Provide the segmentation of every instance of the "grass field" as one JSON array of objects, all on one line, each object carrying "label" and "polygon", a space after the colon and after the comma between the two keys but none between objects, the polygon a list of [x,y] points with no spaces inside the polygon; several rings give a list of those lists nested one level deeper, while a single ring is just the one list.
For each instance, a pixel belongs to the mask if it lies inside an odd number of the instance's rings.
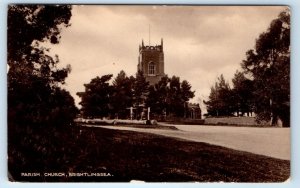
[{"label": "grass field", "polygon": [[[67,130],[51,134],[51,131],[41,131],[42,129],[22,137],[14,138],[10,138],[9,147],[9,158],[8,163],[9,171],[15,181],[46,181],[50,182],[71,181],[121,182],[127,182],[133,180],[140,180],[148,182],[217,182],[221,181],[228,182],[281,182],[287,180],[290,174],[290,161],[271,158],[212,145],[201,143],[178,140],[152,134],[87,127],[74,127]],[[70,172],[93,173],[108,173],[112,176],[93,177],[71,177],[66,174]],[[45,177],[42,173],[63,172],[67,175],[62,177]],[[35,177],[27,177],[21,176],[21,172],[36,172],[41,173],[41,176]]]}]

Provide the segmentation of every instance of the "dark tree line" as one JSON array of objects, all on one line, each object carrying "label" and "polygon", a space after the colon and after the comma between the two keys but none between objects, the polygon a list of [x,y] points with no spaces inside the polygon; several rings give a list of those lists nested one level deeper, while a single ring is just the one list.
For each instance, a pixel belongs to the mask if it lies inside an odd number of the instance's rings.
[{"label": "dark tree line", "polygon": [[112,82],[112,84],[109,83],[113,75],[106,75],[92,79],[90,83],[84,85],[86,91],[77,93],[77,95],[82,98],[80,104],[82,107],[81,111],[84,117],[96,117],[125,118],[129,118],[130,110],[129,112],[130,107],[133,107],[135,111],[135,118],[141,118],[140,114],[145,108],[150,107],[152,114],[159,115],[171,115],[179,117],[183,117],[185,104],[188,100],[194,97],[194,92],[191,91],[191,85],[185,80],[181,82],[179,77],[174,76],[170,78],[166,76],[161,79],[157,84],[153,86],[148,83],[143,75],[143,73],[139,71],[134,78],[133,76],[128,77],[124,71],[122,70]]},{"label": "dark tree line", "polygon": [[80,105],[82,106],[81,110],[83,117],[89,117],[94,118],[96,117],[127,118],[129,111],[129,107],[133,107],[139,108],[143,104],[148,92],[149,83],[145,79],[141,72],[137,73],[136,77],[130,76],[129,78],[123,70],[122,70],[112,82],[112,85],[110,82],[113,76],[112,74],[106,75],[92,79],[89,84],[84,84],[85,88],[85,92],[78,92],[77,94],[81,99]]},{"label": "dark tree line", "polygon": [[7,44],[8,54],[8,64],[9,68],[7,76],[8,86],[8,124],[40,124],[63,125],[72,122],[77,110],[74,104],[74,100],[68,92],[60,87],[71,70],[70,66],[60,69],[56,67],[59,62],[58,56],[52,57],[47,54],[50,49],[41,46],[41,42],[50,42],[53,44],[59,44],[61,28],[69,26],[69,22],[71,15],[71,6],[61,6],[55,5],[51,6],[33,5],[10,5],[8,8],[8,28],[7,32],[8,36]]},{"label": "dark tree line", "polygon": [[221,115],[231,115],[235,112],[242,115],[246,113],[255,112],[257,121],[270,121],[272,125],[276,125],[280,119],[285,127],[290,125],[290,14],[289,9],[280,13],[278,17],[272,21],[267,31],[262,33],[256,41],[256,44],[254,48],[246,52],[246,58],[241,65],[243,72],[236,72],[233,81],[233,88],[231,89],[227,82],[226,84],[222,75],[221,75],[214,87],[211,88],[211,92],[208,101],[205,101],[208,111],[208,115],[216,116]]},{"label": "dark tree line", "polygon": [[[66,78],[72,69],[69,65],[64,68],[58,68],[59,60],[58,56],[52,57],[49,54],[50,49],[43,47],[41,43],[46,42],[54,44],[58,44],[61,38],[60,33],[62,29],[70,26],[69,22],[71,17],[71,6],[65,5],[8,5],[7,50],[7,64],[9,68],[7,73],[8,121],[8,173],[17,181],[22,178],[20,174],[25,171],[34,172],[52,171],[58,167],[60,168],[66,164],[66,148],[72,148],[74,143],[69,134],[75,135],[70,125],[78,112],[73,99],[69,92],[62,88]],[[63,143],[66,145],[60,144],[56,143]]]},{"label": "dark tree line", "polygon": [[207,107],[208,115],[215,116],[234,116],[232,115],[242,116],[246,115],[249,116],[253,113],[254,109],[253,103],[254,98],[253,93],[253,82],[245,77],[244,73],[237,71],[236,72],[233,79],[232,78],[233,88],[231,88],[228,82],[226,82],[223,75],[219,76],[217,81],[213,87],[211,87],[211,91],[209,96],[209,100],[204,101]]},{"label": "dark tree line", "polygon": [[191,86],[189,82],[184,79],[181,83],[179,77],[175,76],[170,77],[164,76],[158,83],[153,86],[149,86],[149,95],[146,102],[147,106],[151,107],[152,112],[157,115],[173,116],[178,117],[185,117],[185,111],[187,107],[187,102],[194,97],[194,91],[191,90]]}]

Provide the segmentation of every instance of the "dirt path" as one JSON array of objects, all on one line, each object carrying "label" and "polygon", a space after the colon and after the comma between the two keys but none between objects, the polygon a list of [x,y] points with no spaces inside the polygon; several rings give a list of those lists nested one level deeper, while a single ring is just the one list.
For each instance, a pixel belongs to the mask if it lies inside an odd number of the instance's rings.
[{"label": "dirt path", "polygon": [[280,159],[290,160],[290,128],[264,128],[242,127],[205,126],[189,125],[174,125],[180,130],[170,130],[143,128],[122,127],[114,126],[100,126],[88,125],[86,126],[99,127],[113,129],[133,131],[149,133],[182,139],[187,140],[199,142],[204,142],[225,147],[267,156]]}]

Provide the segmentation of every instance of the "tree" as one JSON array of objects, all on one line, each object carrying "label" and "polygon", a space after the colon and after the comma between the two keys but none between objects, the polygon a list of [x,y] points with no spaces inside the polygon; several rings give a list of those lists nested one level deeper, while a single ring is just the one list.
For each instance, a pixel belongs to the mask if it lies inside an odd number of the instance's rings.
[{"label": "tree", "polygon": [[184,111],[183,100],[180,85],[180,78],[173,75],[171,79],[169,79],[169,89],[167,101],[168,105],[168,109],[169,113],[171,113],[176,116],[183,116]]},{"label": "tree", "polygon": [[143,72],[139,70],[136,75],[135,82],[134,80],[133,93],[133,103],[136,108],[137,115],[139,116],[139,115],[142,111],[148,97],[149,86],[149,82],[147,82],[145,76],[144,78]]},{"label": "tree", "polygon": [[105,75],[101,77],[97,77],[91,80],[92,81],[88,84],[84,84],[85,88],[85,92],[80,92],[76,94],[80,97],[81,97],[81,102],[79,103],[82,107],[82,111],[84,116],[87,117],[104,117],[108,116],[111,109],[110,106],[110,102],[113,91],[113,86],[112,86],[108,83],[111,78],[114,75],[110,74],[109,75]]},{"label": "tree", "polygon": [[149,90],[149,94],[147,102],[147,106],[151,107],[153,113],[157,115],[161,115],[165,113],[178,117],[183,117],[186,104],[190,99],[194,97],[194,91],[191,91],[191,86],[188,81],[184,80],[180,83],[180,78],[175,76],[172,76],[172,78],[168,78],[168,76],[165,76],[161,78],[161,80],[154,86],[150,86]]},{"label": "tree", "polygon": [[52,125],[63,125],[68,124],[68,123],[73,121],[74,118],[79,111],[75,105],[74,99],[70,94],[69,92],[63,89],[57,88],[56,88],[50,99],[52,101],[51,104],[51,108],[50,106],[51,112],[47,115],[50,117],[49,120]]},{"label": "tree", "polygon": [[204,102],[207,107],[208,115],[217,116],[227,116],[232,115],[232,113],[234,108],[233,101],[232,103],[233,98],[232,91],[229,85],[225,80],[223,75],[221,74],[214,86],[215,87],[211,87],[211,91],[209,96],[209,100]]},{"label": "tree", "polygon": [[90,84],[85,84],[85,92],[80,92],[76,94],[81,97],[82,112],[85,117],[102,117],[110,115],[110,117],[114,116],[116,118],[127,118],[129,114],[129,107],[135,107],[135,118],[142,118],[141,114],[147,107],[151,107],[151,114],[154,114],[156,117],[161,119],[163,115],[172,115],[178,117],[183,117],[186,104],[194,95],[194,91],[191,91],[191,86],[189,82],[185,80],[181,83],[179,77],[173,76],[171,79],[166,76],[162,77],[158,83],[154,85],[149,85],[142,72],[138,72],[135,79],[133,76],[128,77],[124,71],[121,70],[110,86],[109,81],[112,77],[112,75],[107,75],[100,77],[102,78],[97,77],[91,80]]},{"label": "tree", "polygon": [[160,101],[161,103],[159,94],[156,89],[155,86],[151,85],[149,87],[149,92],[148,97],[146,101],[146,106],[150,107],[151,109],[151,113],[158,114],[162,114],[163,112],[162,105],[161,107]]},{"label": "tree", "polygon": [[192,91],[191,90],[192,87],[189,82],[185,80],[183,80],[181,84],[181,87],[182,99],[184,102],[188,102],[189,100],[190,99],[194,97],[195,96],[194,93],[196,92]]},{"label": "tree", "polygon": [[[59,61],[58,56],[52,57],[47,53],[51,50],[41,46],[42,42],[49,42],[53,44],[58,44],[60,39],[60,32],[63,27],[68,27],[71,16],[71,6],[63,5],[10,5],[8,8],[8,28],[7,32],[8,64],[9,69],[8,74],[8,125],[17,124],[38,124],[43,125],[59,123],[63,123],[67,124],[73,119],[69,116],[64,120],[60,119],[56,121],[56,116],[52,116],[54,111],[61,112],[64,110],[70,110],[70,114],[74,115],[75,106],[69,93],[60,88],[71,69],[70,65],[61,69],[56,68]],[[65,98],[70,108],[62,108],[58,105],[59,97]]]},{"label": "tree", "polygon": [[167,102],[169,90],[168,83],[169,85],[169,78],[166,76],[165,76],[161,78],[161,79],[158,83],[153,86],[150,86],[149,89],[149,93],[146,104],[147,104],[147,106],[151,108],[151,112],[157,116],[160,119],[164,118],[161,116],[165,114],[163,113],[166,113],[168,107]]},{"label": "tree", "polygon": [[134,85],[134,97],[135,103],[137,106],[142,104],[146,101],[145,100],[147,97],[149,85],[149,82],[147,82],[145,76],[144,78],[143,72],[139,70],[136,75],[136,77]]},{"label": "tree", "polygon": [[241,112],[242,117],[246,112],[248,115],[254,110],[254,104],[253,99],[254,101],[253,92],[254,90],[253,85],[253,81],[250,80],[246,78],[244,73],[237,71],[236,72],[233,79],[232,78],[233,87],[232,94],[233,92],[234,100],[234,104],[235,112],[236,110],[238,116],[239,116]]},{"label": "tree", "polygon": [[185,80],[183,80],[181,84],[181,93],[182,101],[184,105],[184,117],[186,117],[187,111],[187,105],[188,107],[187,103],[189,100],[195,96],[194,93],[194,91],[191,91],[191,86],[189,82]]},{"label": "tree", "polygon": [[219,115],[218,111],[219,113],[218,100],[217,85],[216,82],[214,88],[213,86],[209,89],[211,90],[210,93],[208,101],[203,101],[207,108],[207,114],[213,116],[217,116]]},{"label": "tree", "polygon": [[126,73],[122,70],[117,76],[114,80],[113,83],[114,90],[111,99],[111,103],[113,110],[114,113],[116,114],[117,118],[126,118],[129,114],[129,112],[127,108],[133,106],[133,91],[134,79],[133,77],[129,78],[127,77]]},{"label": "tree", "polygon": [[[14,178],[19,176],[19,172],[30,168],[43,170],[46,167],[38,165],[39,160],[47,159],[51,158],[57,160],[52,153],[60,150],[60,148],[55,147],[55,143],[64,143],[67,138],[59,135],[69,135],[73,127],[69,126],[73,121],[77,112],[73,99],[69,92],[61,88],[71,70],[70,66],[63,68],[58,68],[59,61],[58,56],[53,57],[48,54],[50,50],[42,46],[42,43],[47,42],[53,44],[58,44],[60,40],[60,33],[62,28],[69,26],[69,21],[71,17],[71,6],[63,5],[8,5],[7,50],[7,64],[9,68],[7,75],[8,105],[8,169]],[[32,157],[33,153],[39,156],[35,164],[31,166]],[[46,140],[53,135],[55,139],[48,142]],[[60,154],[66,151],[61,150]],[[49,157],[45,157],[48,152]]]},{"label": "tree", "polygon": [[279,14],[278,18],[272,21],[268,30],[260,35],[256,42],[255,48],[246,52],[246,59],[242,62],[242,67],[251,77],[253,81],[254,87],[255,102],[256,104],[255,112],[257,113],[257,121],[263,120],[270,121],[272,125],[276,125],[277,121],[281,119],[284,126],[290,126],[290,13],[288,9]]},{"label": "tree", "polygon": [[69,21],[71,17],[71,5],[11,5],[8,8],[8,48],[8,59],[11,64],[15,63],[16,64],[37,56],[40,55],[38,52],[43,53],[46,49],[42,49],[35,46],[37,42],[43,42],[48,41],[54,44],[58,44],[61,37],[60,34],[62,26],[66,27],[70,26]]}]

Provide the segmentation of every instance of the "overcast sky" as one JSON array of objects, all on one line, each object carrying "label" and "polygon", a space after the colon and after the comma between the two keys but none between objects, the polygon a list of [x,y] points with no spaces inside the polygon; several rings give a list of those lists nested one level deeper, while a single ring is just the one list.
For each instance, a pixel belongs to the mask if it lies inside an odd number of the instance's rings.
[{"label": "overcast sky", "polygon": [[116,75],[123,69],[128,76],[136,74],[139,53],[138,48],[143,38],[145,43],[149,45],[149,24],[151,29],[150,40],[151,45],[159,44],[162,37],[164,41],[165,73],[169,76],[175,75],[190,82],[196,94],[192,102],[198,102],[207,99],[211,88],[221,73],[230,83],[236,70],[240,69],[240,64],[245,57],[245,52],[254,47],[256,38],[267,29],[271,21],[276,18],[279,13],[288,7],[276,6],[162,6],[104,6],[92,5],[90,6],[74,6],[72,11],[71,26],[67,28],[63,28],[61,41],[59,45],[51,46],[52,53],[59,55],[61,66],[71,65],[72,71],[66,80],[66,88],[72,95],[78,105],[80,99],[75,92],[84,91],[83,83],[89,83],[92,78],[108,74]]}]

